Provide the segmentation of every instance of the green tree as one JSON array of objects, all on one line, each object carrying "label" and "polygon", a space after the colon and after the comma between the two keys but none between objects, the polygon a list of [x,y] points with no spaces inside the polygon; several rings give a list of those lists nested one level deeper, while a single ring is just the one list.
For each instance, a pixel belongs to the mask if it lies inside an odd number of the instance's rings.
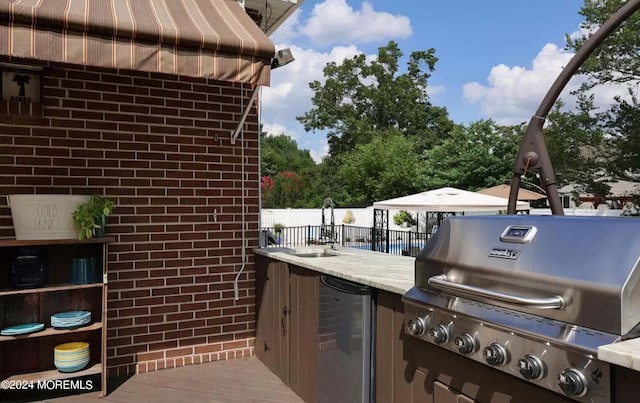
[{"label": "green tree", "polygon": [[[640,106],[636,97],[640,72],[640,14],[637,12],[632,15],[597,48],[581,67],[580,72],[586,74],[589,80],[578,92],[583,93],[599,85],[614,83],[627,86],[630,100],[616,97],[613,104],[608,111],[597,115],[598,122],[591,122],[587,125],[582,125],[583,131],[593,127],[601,131],[601,146],[595,149],[596,158],[587,159],[587,166],[578,164],[573,168],[581,170],[595,166],[589,171],[598,172],[601,177],[607,174],[614,178],[637,180],[640,169],[640,138],[637,133],[640,122]],[[625,4],[626,0],[606,0],[596,1],[586,0],[579,13],[585,17],[582,27],[589,31],[595,30],[620,8]],[[591,176],[583,180],[584,185],[602,193],[607,190],[595,182],[600,178]],[[567,46],[575,50],[579,49],[587,39],[586,35],[574,40],[567,34]]]},{"label": "green tree", "polygon": [[335,157],[351,152],[358,146],[371,142],[376,135],[389,132],[390,128],[413,140],[416,150],[427,149],[447,136],[453,125],[449,119],[445,109],[432,106],[427,93],[427,81],[434,69],[437,60],[434,49],[412,52],[408,59],[406,71],[401,73],[399,62],[403,55],[397,44],[391,40],[387,46],[379,48],[377,59],[368,60],[364,54],[359,54],[338,64],[334,62],[328,63],[324,68],[325,83],[315,80],[309,85],[314,94],[312,100],[313,108],[302,116],[297,117],[307,131],[318,130],[326,131],[329,144],[329,154]]},{"label": "green tree", "polygon": [[476,190],[502,183],[511,176],[513,165],[513,160],[517,152],[523,131],[523,126],[498,126],[491,120],[483,120],[471,123],[467,126],[459,125],[453,131],[451,136],[438,145],[427,151],[425,161],[426,165],[427,189],[433,189],[445,186],[450,186],[468,190]]},{"label": "green tree", "polygon": [[269,136],[263,132],[260,137],[261,145],[261,174],[262,206],[268,208],[308,207],[309,200],[314,198],[318,167],[310,155],[309,150],[300,150],[295,140],[283,134],[275,136]]},{"label": "green tree", "polygon": [[[294,172],[288,171],[283,171],[276,175],[272,182],[262,188],[263,202],[263,206],[267,208],[284,208],[288,207],[295,208],[303,207],[304,202],[301,193],[305,185],[302,176]],[[263,178],[263,184],[266,182]]]},{"label": "green tree", "polygon": [[588,96],[583,93],[578,93],[578,104],[576,110],[565,110],[563,101],[558,101],[547,117],[547,126],[544,132],[545,140],[556,176],[559,187],[573,182],[585,187],[604,175],[606,160],[603,154],[604,133],[602,120],[604,115],[596,111],[593,105],[593,96]]},{"label": "green tree", "polygon": [[640,105],[636,96],[632,95],[630,101],[626,101],[616,97],[616,102],[611,108],[607,115],[608,143],[609,147],[607,149],[611,151],[610,162],[608,165],[609,170],[614,176],[630,180],[636,180],[640,175],[640,133],[638,129],[640,126]]},{"label": "green tree", "polygon": [[300,150],[295,140],[284,134],[271,136],[263,132],[260,137],[261,145],[261,174],[274,178],[279,173],[285,171],[290,171],[307,174],[314,171],[316,164],[310,154],[309,150]]},{"label": "green tree", "polygon": [[[640,60],[638,56],[640,49],[640,14],[636,12],[625,21],[620,27],[607,37],[601,45],[597,47],[581,68],[579,72],[588,74],[591,79],[591,86],[598,84],[614,82],[624,83],[640,79]],[[579,13],[586,18],[581,27],[588,32],[593,32],[605,22],[612,15],[625,4],[628,0],[602,0],[598,1],[586,0]],[[575,39],[567,35],[567,47],[577,51],[589,37],[583,35]]]},{"label": "green tree", "polygon": [[418,155],[413,152],[413,145],[401,133],[392,131],[375,137],[371,142],[359,145],[346,156],[338,172],[340,178],[349,192],[343,203],[351,205],[370,205],[375,201],[401,196],[424,190],[424,180],[423,166]]}]

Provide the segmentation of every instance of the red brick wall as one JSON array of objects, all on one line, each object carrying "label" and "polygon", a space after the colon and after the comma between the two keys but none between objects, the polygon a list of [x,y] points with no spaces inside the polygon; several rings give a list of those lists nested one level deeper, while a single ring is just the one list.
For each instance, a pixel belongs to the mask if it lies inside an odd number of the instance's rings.
[{"label": "red brick wall", "polygon": [[[111,374],[125,374],[250,355],[253,351],[255,331],[254,273],[252,248],[258,244],[258,126],[255,105],[245,125],[243,160],[241,141],[231,144],[230,133],[236,127],[251,90],[249,86],[194,78],[38,62],[29,62],[42,65],[42,106],[20,110],[19,105],[6,102],[0,103],[0,196],[17,193],[104,194],[116,200],[116,208],[108,220],[108,235],[115,236],[116,242],[110,245],[108,309],[108,364]],[[240,278],[240,300],[234,301],[233,282],[242,265],[242,200],[243,164],[247,227],[247,266]],[[14,238],[10,211],[3,196],[0,200],[0,238]]]}]

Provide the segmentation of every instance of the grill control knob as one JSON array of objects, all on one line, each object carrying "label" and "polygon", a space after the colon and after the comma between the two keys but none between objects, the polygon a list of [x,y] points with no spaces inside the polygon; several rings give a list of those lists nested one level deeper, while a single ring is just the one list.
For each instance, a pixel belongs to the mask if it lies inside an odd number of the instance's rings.
[{"label": "grill control knob", "polygon": [[517,365],[521,374],[525,379],[530,380],[538,380],[544,377],[545,373],[545,368],[544,364],[541,359],[536,356],[528,354],[518,360]]},{"label": "grill control knob", "polygon": [[586,394],[587,390],[587,385],[588,383],[583,373],[579,370],[572,368],[561,370],[558,376],[558,385],[567,396],[582,396]]},{"label": "grill control knob", "polygon": [[471,334],[467,333],[462,333],[464,334],[458,336],[454,338],[454,343],[461,354],[470,354],[476,351],[476,345],[477,344],[475,338]]},{"label": "grill control knob", "polygon": [[449,328],[441,324],[436,326],[429,329],[429,334],[435,344],[443,344],[447,342],[449,338]]},{"label": "grill control knob", "polygon": [[509,358],[507,349],[499,343],[492,343],[483,349],[483,355],[487,363],[492,366],[501,366],[507,363]]},{"label": "grill control knob", "polygon": [[406,325],[407,330],[409,334],[416,336],[422,336],[425,332],[426,327],[425,325],[425,321],[422,317],[416,317],[409,320]]}]

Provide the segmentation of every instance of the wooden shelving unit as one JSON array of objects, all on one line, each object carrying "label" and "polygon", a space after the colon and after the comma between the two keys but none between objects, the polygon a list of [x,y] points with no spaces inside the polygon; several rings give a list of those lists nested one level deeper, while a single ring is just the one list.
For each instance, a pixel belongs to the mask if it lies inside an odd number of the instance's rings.
[{"label": "wooden shelving unit", "polygon": [[[42,240],[32,241],[0,240],[0,283],[0,329],[24,323],[45,323],[45,328],[36,332],[11,336],[0,336],[0,380],[41,381],[76,378],[98,375],[101,377],[101,395],[105,395],[107,390],[106,371],[106,357],[107,267],[108,243],[115,241],[111,236],[86,240]],[[20,248],[37,248],[48,266],[48,282],[42,287],[23,289],[12,288],[9,276],[11,270],[12,260]],[[60,343],[83,341],[89,342],[91,361],[85,369],[71,373],[64,373],[57,370],[54,364],[54,347]],[[76,285],[70,283],[70,271],[72,258],[93,257],[101,264],[102,281],[96,283]],[[59,329],[51,327],[50,317],[56,312],[86,310],[91,312],[92,322],[86,326],[69,329]]]}]

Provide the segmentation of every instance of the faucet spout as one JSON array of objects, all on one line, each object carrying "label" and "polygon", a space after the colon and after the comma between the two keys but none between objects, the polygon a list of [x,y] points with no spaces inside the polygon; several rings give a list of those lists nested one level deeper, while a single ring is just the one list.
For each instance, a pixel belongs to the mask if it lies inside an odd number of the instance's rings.
[{"label": "faucet spout", "polygon": [[[335,206],[333,202],[330,198],[326,198],[323,203],[322,208],[322,222],[320,232],[320,237],[325,240],[325,244],[331,244],[331,249],[335,249],[336,237],[337,239],[336,232],[334,214],[334,208]],[[325,220],[325,209],[330,209],[330,224],[327,224]]]}]

